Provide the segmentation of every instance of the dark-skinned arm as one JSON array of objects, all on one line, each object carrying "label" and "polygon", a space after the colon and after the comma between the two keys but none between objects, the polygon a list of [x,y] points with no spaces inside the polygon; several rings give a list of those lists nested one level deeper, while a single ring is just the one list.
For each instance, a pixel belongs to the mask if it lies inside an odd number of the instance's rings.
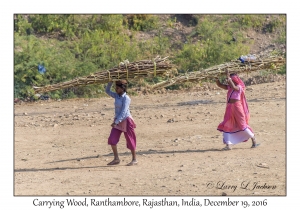
[{"label": "dark-skinned arm", "polygon": [[236,86],[230,77],[228,78],[227,78],[229,86],[233,89],[237,91],[239,90],[239,87]]},{"label": "dark-skinned arm", "polygon": [[216,82],[217,86],[223,89],[227,90],[227,85],[222,84],[219,80],[220,79],[216,78]]}]

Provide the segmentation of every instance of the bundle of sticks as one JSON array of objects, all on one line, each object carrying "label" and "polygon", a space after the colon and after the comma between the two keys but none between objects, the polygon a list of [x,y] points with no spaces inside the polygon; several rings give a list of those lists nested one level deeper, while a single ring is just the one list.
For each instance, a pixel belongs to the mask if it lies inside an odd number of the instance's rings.
[{"label": "bundle of sticks", "polygon": [[42,93],[68,88],[72,87],[83,86],[93,84],[102,84],[106,83],[110,81],[114,81],[122,79],[133,80],[138,78],[145,77],[165,76],[169,76],[173,74],[177,71],[174,65],[169,62],[168,57],[162,58],[158,55],[155,59],[151,60],[142,60],[135,62],[131,63],[127,60],[120,62],[118,66],[116,66],[109,70],[103,70],[99,72],[92,74],[88,76],[76,78],[72,80],[42,87],[33,86],[35,93]]},{"label": "bundle of sticks", "polygon": [[285,59],[281,57],[268,57],[270,58],[258,59],[253,61],[241,63],[239,60],[234,60],[230,62],[214,66],[203,70],[191,72],[174,77],[162,82],[156,84],[151,87],[153,89],[158,89],[170,86],[176,84],[187,82],[187,81],[192,82],[197,82],[201,80],[206,80],[215,78],[225,74],[226,68],[231,73],[247,73],[252,71],[265,70],[278,70],[281,66],[285,64]]}]

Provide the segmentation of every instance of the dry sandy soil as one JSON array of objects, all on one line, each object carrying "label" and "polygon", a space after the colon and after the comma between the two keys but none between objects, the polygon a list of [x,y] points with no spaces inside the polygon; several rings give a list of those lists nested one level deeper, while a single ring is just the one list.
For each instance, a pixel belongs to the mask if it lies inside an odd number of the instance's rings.
[{"label": "dry sandy soil", "polygon": [[81,99],[17,104],[14,107],[15,118],[14,155],[14,195],[79,195],[83,196],[120,195],[126,196],[133,195],[153,196],[158,195],[188,195],[192,196],[229,195],[286,195],[286,81],[281,81],[247,86],[246,94],[251,115],[250,124],[254,131],[258,141],[262,143],[258,148],[250,149],[251,141],[235,145],[232,151],[220,151],[224,146],[222,142],[222,133],[216,130],[218,124],[222,121],[225,108],[226,94],[225,90],[214,88],[210,90],[170,91],[163,94],[132,96],[131,111],[136,123],[138,166],[125,166],[131,159],[131,153],[126,147],[124,135],[122,135],[118,148],[121,160],[120,166],[106,166],[113,158],[111,149],[107,142],[114,112],[113,99],[108,97],[96,99]]}]

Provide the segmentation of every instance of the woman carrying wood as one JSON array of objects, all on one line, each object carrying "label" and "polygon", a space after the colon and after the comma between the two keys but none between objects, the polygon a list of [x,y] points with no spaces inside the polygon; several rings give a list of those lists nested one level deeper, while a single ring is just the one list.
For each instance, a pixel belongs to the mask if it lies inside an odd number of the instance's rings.
[{"label": "woman carrying wood", "polygon": [[111,145],[114,155],[114,160],[106,165],[115,165],[120,163],[120,161],[117,150],[117,144],[119,141],[122,132],[123,132],[127,143],[127,149],[131,150],[132,156],[132,161],[126,165],[128,166],[137,165],[136,154],[136,137],[134,129],[136,126],[130,112],[129,108],[131,100],[127,94],[127,80],[120,80],[116,81],[115,92],[110,91],[113,82],[109,82],[106,88],[106,93],[110,96],[115,99],[115,116],[114,121],[111,125],[112,129],[110,135],[108,139],[108,144]]},{"label": "woman carrying wood", "polygon": [[255,148],[260,145],[256,141],[253,131],[249,125],[248,122],[250,118],[250,114],[248,108],[248,106],[245,95],[245,85],[241,79],[239,78],[237,74],[229,74],[228,70],[226,70],[228,85],[221,84],[218,78],[216,78],[216,82],[217,86],[223,89],[227,90],[227,103],[223,121],[219,125],[217,129],[223,133],[223,142],[227,146],[222,150],[230,150],[231,146],[242,142],[246,142],[250,137],[252,140],[252,147],[250,148]]}]

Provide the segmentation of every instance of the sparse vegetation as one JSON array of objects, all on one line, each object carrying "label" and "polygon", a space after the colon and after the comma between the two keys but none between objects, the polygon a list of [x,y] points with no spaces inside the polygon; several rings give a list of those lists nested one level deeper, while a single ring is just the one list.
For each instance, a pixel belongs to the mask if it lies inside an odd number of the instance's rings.
[{"label": "sparse vegetation", "polygon": [[[22,98],[33,96],[32,85],[43,86],[69,80],[113,67],[123,60],[135,61],[141,59],[153,59],[156,55],[169,56],[178,67],[180,73],[202,69],[234,59],[241,55],[249,53],[251,41],[245,37],[248,30],[255,30],[264,33],[277,34],[276,43],[285,44],[286,40],[286,15],[192,15],[192,14],[172,16],[165,21],[161,21],[159,15],[141,14],[131,14],[79,15],[71,14],[65,15],[61,14],[57,15],[16,14],[14,24],[14,91],[15,97]],[[87,87],[70,88],[49,93],[51,98],[99,97],[103,94],[103,85],[91,85]],[[174,40],[164,32],[168,29],[177,30],[175,25],[184,20],[188,23],[186,27],[193,27],[192,32],[186,36],[186,41]],[[151,80],[147,79],[131,84],[131,87],[145,86],[151,83],[162,81],[162,78],[155,78]],[[41,75],[37,69],[38,64],[44,65],[47,71]],[[139,34],[151,34],[146,38],[141,38]],[[285,74],[285,67],[280,73]]]}]

